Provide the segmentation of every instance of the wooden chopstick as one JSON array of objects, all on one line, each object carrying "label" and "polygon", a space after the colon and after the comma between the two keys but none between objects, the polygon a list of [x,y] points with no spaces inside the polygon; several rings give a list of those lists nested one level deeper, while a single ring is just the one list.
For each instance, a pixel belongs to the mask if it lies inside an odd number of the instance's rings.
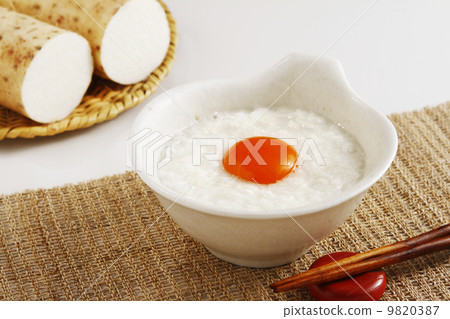
[{"label": "wooden chopstick", "polygon": [[339,263],[333,262],[297,275],[281,280],[270,285],[274,289],[289,282],[295,281],[306,276],[317,274],[328,271],[330,271],[335,268],[340,268],[350,264],[361,262],[367,259],[382,255],[386,255],[390,253],[408,249],[413,246],[419,245],[428,241],[445,236],[450,234],[450,224],[448,224],[428,232],[409,239],[375,249],[370,251],[339,260]]},{"label": "wooden chopstick", "polygon": [[356,255],[331,263],[273,283],[269,286],[276,292],[282,292],[313,284],[318,284],[332,281],[343,278],[350,275],[355,275],[372,270],[438,251],[450,248],[450,223],[434,230],[406,240]]}]

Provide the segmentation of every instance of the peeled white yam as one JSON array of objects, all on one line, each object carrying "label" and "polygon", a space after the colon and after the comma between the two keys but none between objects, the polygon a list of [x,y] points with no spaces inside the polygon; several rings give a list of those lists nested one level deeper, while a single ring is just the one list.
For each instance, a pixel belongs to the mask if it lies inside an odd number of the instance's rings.
[{"label": "peeled white yam", "polygon": [[149,0],[131,0],[124,4],[108,23],[101,47],[101,62],[107,76],[114,81],[123,84],[131,84],[144,80],[154,70],[161,64],[165,57],[170,43],[170,31],[165,12],[161,6],[157,1]]},{"label": "peeled white yam", "polygon": [[60,120],[66,117],[78,106],[92,79],[93,67],[93,61],[89,44],[82,36],[56,27],[27,16],[0,7],[0,104],[5,106],[37,122],[46,123]]},{"label": "peeled white yam", "polygon": [[38,122],[47,123],[63,119],[69,115],[79,104],[91,81],[93,72],[93,64],[90,47],[87,41],[77,34],[71,32],[67,32],[48,41],[36,55],[30,64],[26,73],[22,86],[22,100],[26,111],[30,118]]},{"label": "peeled white yam", "polygon": [[0,0],[0,5],[13,9],[54,25],[80,34],[88,40],[93,52],[96,74],[121,84],[133,84],[145,79],[161,64],[165,57],[170,43],[170,29],[164,9],[157,0],[15,0]]}]

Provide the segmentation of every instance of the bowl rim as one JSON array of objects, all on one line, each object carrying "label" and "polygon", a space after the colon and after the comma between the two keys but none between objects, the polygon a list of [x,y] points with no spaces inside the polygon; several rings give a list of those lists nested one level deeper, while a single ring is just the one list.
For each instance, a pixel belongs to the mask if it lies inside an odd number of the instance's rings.
[{"label": "bowl rim", "polygon": [[[164,211],[168,211],[173,205],[179,205],[205,214],[244,219],[274,219],[291,218],[303,215],[311,214],[332,208],[352,199],[368,190],[374,184],[384,175],[391,165],[397,152],[398,146],[398,137],[395,128],[390,120],[379,110],[371,106],[360,98],[351,87],[339,61],[330,57],[318,57],[325,63],[331,63],[340,69],[340,80],[347,93],[362,106],[368,108],[384,122],[386,130],[389,136],[388,140],[388,151],[382,165],[369,176],[365,176],[357,183],[345,191],[331,197],[327,198],[320,202],[297,207],[283,208],[280,204],[276,202],[280,209],[260,210],[263,212],[258,212],[252,209],[244,213],[241,209],[217,207],[218,206],[185,197],[162,184],[157,178],[142,171],[136,171],[142,180],[150,187],[157,196],[161,196],[171,201],[171,203]],[[191,89],[212,85],[236,82],[241,80],[229,79],[212,79],[214,80],[197,81],[183,84],[167,91],[170,93],[174,93]],[[161,94],[149,102],[138,114],[132,125],[132,130],[137,126],[138,118],[145,116],[148,107],[159,107],[156,105],[163,105],[162,101],[170,98],[165,94]],[[310,58],[315,56],[300,54],[292,54],[281,61],[281,63],[290,56]]]}]

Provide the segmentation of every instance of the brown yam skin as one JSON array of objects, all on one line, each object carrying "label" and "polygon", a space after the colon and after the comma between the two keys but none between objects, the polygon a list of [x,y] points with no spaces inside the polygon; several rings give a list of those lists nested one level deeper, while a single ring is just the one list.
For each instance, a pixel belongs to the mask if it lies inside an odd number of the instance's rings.
[{"label": "brown yam skin", "polygon": [[104,34],[104,30],[111,19],[114,15],[127,0],[75,0],[36,0],[0,0],[0,6],[12,8],[13,5],[15,10],[64,29],[70,30],[79,34],[86,38],[90,44],[93,53],[95,69],[95,73],[105,78],[107,78],[101,63],[101,46]]},{"label": "brown yam skin", "polygon": [[56,36],[68,32],[54,26],[47,24],[25,15],[10,11],[5,8],[0,7],[0,104],[23,115],[28,117],[23,105],[21,90],[23,81],[28,67],[36,54],[48,41]]}]

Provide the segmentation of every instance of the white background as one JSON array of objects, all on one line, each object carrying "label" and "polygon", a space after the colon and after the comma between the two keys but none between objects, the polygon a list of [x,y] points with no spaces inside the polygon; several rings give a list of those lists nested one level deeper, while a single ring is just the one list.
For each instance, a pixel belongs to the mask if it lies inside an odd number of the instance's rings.
[{"label": "white background", "polygon": [[[162,86],[166,89],[191,81],[215,78],[239,78],[249,76],[268,68],[290,52],[297,51],[319,55],[328,48],[326,54],[340,59],[354,89],[364,100],[386,113],[400,112],[437,104],[450,99],[450,1],[402,0],[379,0],[355,23],[356,19],[372,4],[374,0],[322,0],[318,1],[282,0],[165,0],[178,23],[179,43],[176,62],[169,76],[163,81]],[[143,104],[124,113],[114,120],[90,128],[53,137],[37,138],[30,140],[8,140],[0,142],[0,194],[53,186],[82,181],[126,171],[126,157],[125,142],[132,122]],[[343,32],[354,23],[352,27],[340,38]]]}]

